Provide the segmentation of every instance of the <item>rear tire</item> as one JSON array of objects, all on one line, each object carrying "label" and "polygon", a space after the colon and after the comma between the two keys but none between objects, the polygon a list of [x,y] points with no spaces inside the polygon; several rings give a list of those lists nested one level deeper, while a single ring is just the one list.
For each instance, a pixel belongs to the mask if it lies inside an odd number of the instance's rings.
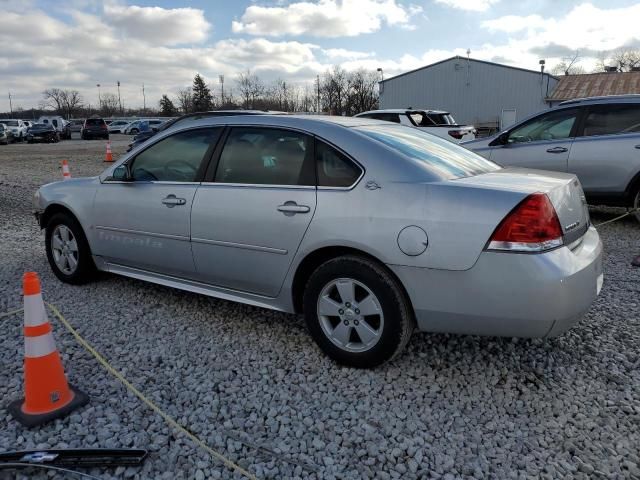
[{"label": "rear tire", "polygon": [[636,210],[633,215],[639,223],[640,221],[640,188],[639,186],[632,198],[632,208]]},{"label": "rear tire", "polygon": [[303,303],[306,323],[313,338],[320,348],[331,358],[341,364],[358,368],[373,368],[393,359],[402,351],[409,341],[415,323],[409,302],[400,284],[387,270],[374,261],[361,256],[347,255],[330,260],[318,267],[311,275],[304,290]]},{"label": "rear tire", "polygon": [[88,242],[81,226],[71,214],[61,212],[53,215],[47,223],[45,235],[45,242],[47,258],[54,273],[61,281],[71,284],[84,284],[94,279],[96,270],[91,254]]}]

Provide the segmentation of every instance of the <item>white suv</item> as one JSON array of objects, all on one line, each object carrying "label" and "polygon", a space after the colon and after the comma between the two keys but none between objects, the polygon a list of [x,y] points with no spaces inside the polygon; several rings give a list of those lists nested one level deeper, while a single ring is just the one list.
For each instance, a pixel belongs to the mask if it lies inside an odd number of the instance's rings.
[{"label": "white suv", "polygon": [[6,125],[7,129],[11,131],[13,137],[13,141],[17,141],[22,142],[26,137],[28,127],[22,120],[16,119],[3,119],[0,121]]},{"label": "white suv", "polygon": [[454,119],[450,112],[440,110],[420,109],[386,109],[363,112],[354,116],[357,117],[367,118],[388,121],[419,128],[430,133],[456,143],[473,140],[476,138],[476,130],[474,126],[470,125],[458,125]]}]

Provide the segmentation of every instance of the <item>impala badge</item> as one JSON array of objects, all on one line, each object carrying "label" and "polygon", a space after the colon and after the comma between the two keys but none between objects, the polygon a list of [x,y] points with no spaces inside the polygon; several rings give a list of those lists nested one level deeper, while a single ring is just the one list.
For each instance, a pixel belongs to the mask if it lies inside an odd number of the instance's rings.
[{"label": "impala badge", "polygon": [[376,190],[381,188],[381,186],[375,181],[373,180],[366,182],[365,187],[369,190]]},{"label": "impala badge", "polygon": [[565,232],[568,232],[575,229],[576,228],[580,225],[580,222],[578,221],[575,222],[565,226]]}]

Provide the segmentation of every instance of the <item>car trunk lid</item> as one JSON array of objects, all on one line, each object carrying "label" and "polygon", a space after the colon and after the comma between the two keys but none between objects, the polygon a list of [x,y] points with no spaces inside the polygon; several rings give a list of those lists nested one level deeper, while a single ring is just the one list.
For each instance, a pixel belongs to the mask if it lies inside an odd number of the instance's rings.
[{"label": "car trunk lid", "polygon": [[542,193],[546,194],[556,211],[563,232],[564,244],[571,246],[585,234],[589,225],[589,215],[585,197],[579,181],[575,175],[564,173],[513,168],[508,168],[493,172],[461,179],[454,181],[481,188],[489,188],[498,190],[520,192],[524,194]]}]

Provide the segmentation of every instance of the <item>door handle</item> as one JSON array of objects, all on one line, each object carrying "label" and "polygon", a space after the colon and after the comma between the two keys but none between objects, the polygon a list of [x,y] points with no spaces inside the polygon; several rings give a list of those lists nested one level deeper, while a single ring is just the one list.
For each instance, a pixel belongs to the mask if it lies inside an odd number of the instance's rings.
[{"label": "door handle", "polygon": [[161,202],[169,208],[172,208],[178,205],[185,205],[187,200],[183,198],[179,198],[172,194],[165,197]]},{"label": "door handle", "polygon": [[568,149],[564,147],[553,147],[555,148],[550,148],[546,150],[549,153],[563,153],[568,151]]},{"label": "door handle", "polygon": [[635,145],[636,150],[637,149],[640,149],[640,143],[639,145]]},{"label": "door handle", "polygon": [[277,206],[277,210],[283,213],[288,216],[291,216],[300,213],[307,213],[310,211],[310,207],[305,205],[299,205],[293,201],[288,201],[281,205]]}]

